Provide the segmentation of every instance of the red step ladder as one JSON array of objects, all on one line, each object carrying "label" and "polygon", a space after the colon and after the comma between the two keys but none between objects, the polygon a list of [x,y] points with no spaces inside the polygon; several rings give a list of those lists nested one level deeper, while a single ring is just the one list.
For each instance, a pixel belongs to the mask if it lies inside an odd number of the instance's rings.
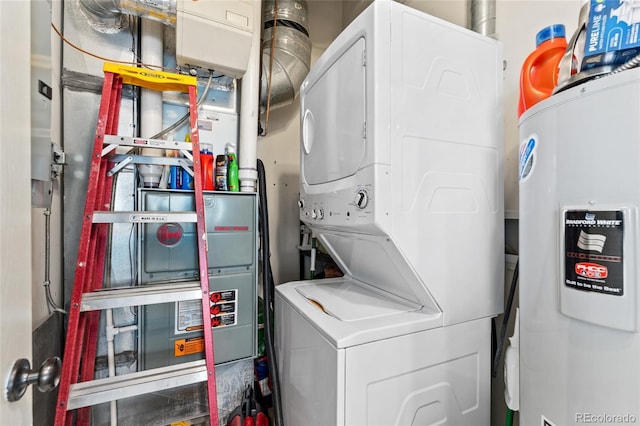
[{"label": "red step ladder", "polygon": [[[202,299],[202,318],[206,324],[210,316],[209,286],[207,258],[208,251],[205,219],[197,113],[197,78],[110,63],[104,63],[104,82],[93,149],[73,287],[55,418],[55,426],[72,424],[75,410],[76,424],[89,424],[91,406],[102,403],[200,382],[207,381],[210,426],[218,426],[218,417],[213,335],[211,327],[203,326],[206,359],[118,376],[94,380],[94,371],[97,348],[100,310],[122,307]],[[198,237],[199,282],[146,286],[134,286],[102,290],[110,223],[150,223],[154,222],[195,222]],[[115,166],[111,156],[117,147],[129,147],[179,150],[193,162],[195,212],[177,212],[113,211],[111,204],[113,189],[113,174],[130,162],[146,162],[141,158],[132,161],[133,156]],[[191,142],[183,142],[116,136],[123,84],[132,85],[158,91],[179,91],[188,93]],[[147,164],[184,165],[184,159],[164,157],[147,157]]]}]

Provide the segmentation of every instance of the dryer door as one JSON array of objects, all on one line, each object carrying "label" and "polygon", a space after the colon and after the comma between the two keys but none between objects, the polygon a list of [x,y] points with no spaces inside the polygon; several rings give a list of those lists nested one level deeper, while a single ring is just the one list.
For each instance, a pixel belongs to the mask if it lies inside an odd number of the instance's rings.
[{"label": "dryer door", "polygon": [[365,154],[365,119],[366,107],[364,50],[366,40],[362,37],[356,40],[311,86],[303,91],[301,96],[302,132],[302,161],[301,168],[302,178],[309,184],[319,184],[338,180],[355,174],[362,164]]}]

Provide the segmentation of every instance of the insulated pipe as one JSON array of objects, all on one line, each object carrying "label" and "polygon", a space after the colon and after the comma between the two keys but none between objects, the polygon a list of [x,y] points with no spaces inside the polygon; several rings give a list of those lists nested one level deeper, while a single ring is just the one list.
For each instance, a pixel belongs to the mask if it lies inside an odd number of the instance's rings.
[{"label": "insulated pipe", "polygon": [[[162,130],[162,118],[163,112],[162,93],[159,91],[141,88],[140,110],[141,112],[140,137],[151,137]],[[141,22],[141,61],[146,64],[159,65],[163,64],[163,27],[161,23],[144,19]],[[140,173],[143,177],[144,185],[148,187],[158,187],[162,178],[163,170],[163,166],[155,165],[148,165],[140,164],[139,169]],[[142,155],[155,156],[160,156],[159,151],[154,149],[142,149]],[[166,188],[166,178],[164,187]]]},{"label": "insulated pipe", "polygon": [[474,31],[486,36],[494,38],[496,34],[495,30],[496,24],[496,0],[471,0],[470,5],[470,28]]},{"label": "insulated pipe", "polygon": [[262,76],[260,96],[260,103],[261,113],[267,110],[267,103],[270,110],[291,104],[298,93],[302,82],[310,70],[311,52],[311,44],[308,31],[308,12],[306,0],[266,0],[264,6],[264,32],[262,46]]},{"label": "insulated pipe", "polygon": [[118,31],[126,27],[126,15],[132,15],[160,22],[166,25],[176,27],[176,0],[154,0],[153,2],[142,0],[79,0],[81,9],[88,18],[90,23],[94,29],[103,32],[109,32]]},{"label": "insulated pipe", "polygon": [[[115,353],[114,336],[113,330],[114,326],[112,309],[106,309],[106,337],[107,343],[108,375],[110,377],[116,377],[115,360]],[[117,405],[116,401],[110,401],[110,422],[111,426],[117,426]]]},{"label": "insulated pipe", "polygon": [[[115,327],[113,316],[113,309],[106,309],[106,333],[108,369],[108,377],[116,377],[115,346],[115,336],[121,333],[128,332],[133,332],[138,330],[137,325],[126,326],[122,327]],[[117,401],[110,401],[110,422],[111,426],[117,426]]]},{"label": "insulated pipe", "polygon": [[257,158],[257,143],[259,112],[260,53],[260,8],[256,7],[254,11],[254,30],[249,58],[249,62],[247,70],[240,82],[241,91],[238,157],[238,174],[241,192],[255,192],[258,175],[256,166]]}]

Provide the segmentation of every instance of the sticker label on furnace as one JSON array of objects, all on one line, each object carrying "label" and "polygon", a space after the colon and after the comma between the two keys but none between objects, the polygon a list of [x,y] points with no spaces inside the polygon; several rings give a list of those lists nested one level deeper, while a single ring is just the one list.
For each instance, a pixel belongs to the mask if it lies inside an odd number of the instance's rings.
[{"label": "sticker label on furnace", "polygon": [[623,268],[623,252],[624,218],[622,211],[598,211],[575,210],[565,212],[564,219],[564,231],[565,285],[578,290],[620,296],[624,295]]},{"label": "sticker label on furnace", "polygon": [[[210,307],[211,323],[212,327],[217,327],[237,325],[238,299],[237,301],[238,292],[237,288],[232,290],[214,291],[210,293]],[[203,328],[202,313],[202,302],[199,300],[189,300],[177,302],[176,317],[176,334],[192,332]]]}]

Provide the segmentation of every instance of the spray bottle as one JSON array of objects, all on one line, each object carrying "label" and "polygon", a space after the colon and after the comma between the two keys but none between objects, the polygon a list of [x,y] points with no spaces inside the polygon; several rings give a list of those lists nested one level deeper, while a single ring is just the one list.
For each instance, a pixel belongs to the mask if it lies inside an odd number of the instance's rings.
[{"label": "spray bottle", "polygon": [[230,192],[239,192],[238,166],[235,152],[234,151],[234,145],[230,144],[225,144],[225,153],[228,159],[228,177],[227,175],[228,183],[228,188]]},{"label": "spray bottle", "polygon": [[[193,190],[194,188],[193,181],[193,177],[186,169],[182,168],[181,189],[188,190]],[[185,142],[191,142],[191,138],[189,133],[185,134]]]}]

